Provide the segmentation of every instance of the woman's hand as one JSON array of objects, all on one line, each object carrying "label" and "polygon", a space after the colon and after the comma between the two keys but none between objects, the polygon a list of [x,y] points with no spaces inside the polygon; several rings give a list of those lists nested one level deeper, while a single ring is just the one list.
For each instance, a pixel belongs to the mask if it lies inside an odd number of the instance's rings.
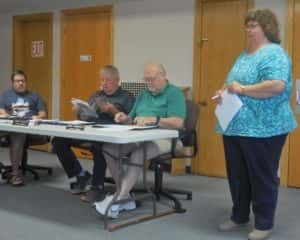
[{"label": "woman's hand", "polygon": [[230,83],[227,87],[228,88],[228,92],[234,94],[240,94],[238,95],[242,94],[244,86],[237,82],[238,81],[234,81]]},{"label": "woman's hand", "polygon": [[225,90],[221,89],[216,91],[215,96],[212,97],[212,99],[215,103],[220,104],[222,103],[222,95],[224,91]]}]

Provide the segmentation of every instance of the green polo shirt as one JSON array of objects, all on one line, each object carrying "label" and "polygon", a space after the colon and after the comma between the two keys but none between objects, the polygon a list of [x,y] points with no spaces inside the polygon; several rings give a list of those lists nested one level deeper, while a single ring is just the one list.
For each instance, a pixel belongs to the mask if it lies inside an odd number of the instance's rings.
[{"label": "green polo shirt", "polygon": [[129,115],[133,118],[140,116],[158,116],[162,118],[171,117],[179,117],[185,120],[186,114],[186,110],[185,99],[183,94],[181,90],[177,87],[171,84],[167,83],[165,87],[161,92],[154,96],[147,88],[142,92],[137,99],[134,106]]}]

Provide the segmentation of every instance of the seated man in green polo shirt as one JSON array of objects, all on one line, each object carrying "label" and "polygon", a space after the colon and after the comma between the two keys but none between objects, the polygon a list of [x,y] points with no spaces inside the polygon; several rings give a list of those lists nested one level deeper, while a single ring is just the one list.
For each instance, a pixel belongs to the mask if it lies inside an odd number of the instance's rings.
[{"label": "seated man in green polo shirt", "polygon": [[[115,121],[121,123],[131,123],[143,126],[144,125],[157,124],[160,128],[175,129],[179,129],[183,128],[186,111],[185,100],[181,90],[168,82],[165,69],[160,63],[146,63],[144,70],[144,79],[148,88],[143,91],[137,99],[135,104],[129,115],[119,111],[115,116]],[[117,190],[121,190],[117,200],[130,199],[130,192],[137,180],[142,169],[135,166],[128,166],[128,168],[121,173],[123,177],[121,186],[117,186]],[[109,169],[116,183],[118,183],[119,176],[117,155],[118,153],[118,145],[114,144],[104,144],[102,149]],[[171,140],[159,140],[146,143],[146,156],[148,160],[159,155],[170,151],[171,147]],[[142,164],[143,160],[143,149],[140,143],[125,144],[122,149],[124,154],[130,154],[130,162],[136,164]],[[126,210],[131,210],[136,208],[134,200],[118,204],[113,204],[108,211],[108,216],[112,218],[117,218],[120,212]],[[114,195],[106,197],[104,200],[95,204],[97,211],[104,216],[106,209],[112,200]]]}]

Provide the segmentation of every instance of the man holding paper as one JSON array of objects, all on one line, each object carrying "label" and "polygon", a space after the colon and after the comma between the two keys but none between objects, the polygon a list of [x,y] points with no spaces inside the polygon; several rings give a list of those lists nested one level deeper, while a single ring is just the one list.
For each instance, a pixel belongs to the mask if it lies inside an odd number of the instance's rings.
[{"label": "man holding paper", "polygon": [[[85,194],[81,196],[81,200],[93,203],[102,199],[104,195],[104,181],[106,165],[102,152],[102,144],[98,143],[66,138],[55,137],[53,140],[53,150],[57,155],[61,163],[69,178],[76,177],[76,181],[70,184],[71,192],[74,194]],[[129,92],[122,89],[119,85],[119,73],[117,68],[113,66],[106,66],[100,71],[101,85],[101,89],[90,96],[88,103],[85,103],[77,99],[72,99],[73,106],[73,110],[79,120],[90,121],[107,124],[113,124],[116,113],[121,112],[129,113],[134,103],[134,96]],[[70,147],[81,147],[88,148],[92,151],[94,164],[93,169],[93,177],[89,172],[84,170]]]},{"label": "man holding paper", "polygon": [[[161,64],[153,62],[145,64],[144,73],[144,77],[147,87],[138,97],[132,111],[128,114],[121,112],[115,115],[115,122],[136,124],[141,126],[152,125],[156,125],[161,128],[172,129],[182,129],[186,113],[186,109],[185,100],[182,91],[177,87],[173,85],[167,80],[165,68]],[[132,210],[136,208],[135,202],[130,195],[130,191],[135,184],[142,169],[136,166],[129,166],[126,170],[122,168],[122,179],[121,186],[117,185],[117,192],[120,191],[117,200],[129,200],[126,202],[112,205],[108,211],[108,216],[112,218],[117,218],[120,212],[124,210]],[[116,183],[119,183],[120,174],[118,167],[118,144],[103,144],[103,152],[110,171]],[[171,151],[171,140],[159,140],[145,143],[146,158],[150,159],[167,152]],[[142,165],[144,157],[143,146],[139,143],[133,143],[129,144],[124,144],[122,150],[123,154],[128,154],[130,163]],[[113,199],[113,195],[106,197],[103,201],[96,203],[96,209],[100,214],[104,215],[107,207]]]},{"label": "man holding paper", "polygon": [[249,12],[244,21],[246,33],[248,38],[248,49],[239,56],[227,77],[225,87],[217,92],[216,102],[222,106],[225,88],[230,93],[238,96],[243,104],[233,117],[228,125],[218,125],[217,132],[223,135],[227,172],[233,204],[232,212],[230,219],[219,226],[219,231],[232,231],[244,226],[249,222],[250,205],[252,205],[255,221],[254,229],[248,235],[249,240],[260,240],[265,239],[269,236],[274,225],[275,212],[277,203],[279,178],[277,174],[280,156],[287,134],[296,128],[296,122],[289,103],[292,90],[292,66],[290,58],[280,45],[278,21],[274,13],[269,10],[257,10]]}]

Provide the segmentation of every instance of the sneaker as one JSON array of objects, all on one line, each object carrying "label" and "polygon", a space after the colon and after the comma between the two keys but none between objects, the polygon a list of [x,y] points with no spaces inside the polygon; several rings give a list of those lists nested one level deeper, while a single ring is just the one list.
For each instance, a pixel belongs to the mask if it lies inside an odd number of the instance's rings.
[{"label": "sneaker", "polygon": [[233,231],[237,230],[247,225],[247,223],[240,224],[233,222],[235,221],[229,220],[223,223],[218,226],[218,230],[222,232],[226,232]]},{"label": "sneaker", "polygon": [[251,240],[262,240],[266,239],[270,236],[271,232],[271,228],[270,230],[262,230],[254,229],[253,231],[248,234],[248,239]]},{"label": "sneaker", "polygon": [[[105,215],[106,210],[113,199],[114,195],[107,195],[104,200],[99,202],[95,202],[94,206],[95,206],[97,212],[101,214],[101,215]],[[110,210],[112,210],[112,206],[116,205],[118,204],[115,204],[111,206],[111,207],[108,211],[107,216],[113,218],[117,218],[118,214],[119,214],[118,209],[114,209],[117,207],[113,207],[114,210],[116,210],[118,211],[114,213]]]},{"label": "sneaker", "polygon": [[72,194],[79,194],[84,193],[90,190],[91,186],[92,175],[87,171],[86,170],[84,176],[79,176],[75,177],[77,178],[76,182],[74,182],[70,183],[70,190]]},{"label": "sneaker", "polygon": [[105,197],[105,192],[97,187],[96,186],[92,186],[90,190],[84,194],[80,196],[80,200],[83,202],[85,202],[93,204],[96,202],[101,202]]},{"label": "sneaker", "polygon": [[[122,203],[117,203],[112,205],[108,211],[107,216],[111,218],[117,218],[120,212],[123,211],[128,210],[132,210],[136,208],[136,205],[134,200],[130,200],[130,201]],[[113,198],[113,195],[109,196],[108,196],[101,202],[95,203],[96,211],[100,213],[101,215],[105,215],[105,212],[108,206],[111,202]]]},{"label": "sneaker", "polygon": [[135,201],[131,199],[132,200],[122,203],[118,204],[120,205],[119,207],[119,211],[125,211],[132,210],[136,209],[136,205]]}]

